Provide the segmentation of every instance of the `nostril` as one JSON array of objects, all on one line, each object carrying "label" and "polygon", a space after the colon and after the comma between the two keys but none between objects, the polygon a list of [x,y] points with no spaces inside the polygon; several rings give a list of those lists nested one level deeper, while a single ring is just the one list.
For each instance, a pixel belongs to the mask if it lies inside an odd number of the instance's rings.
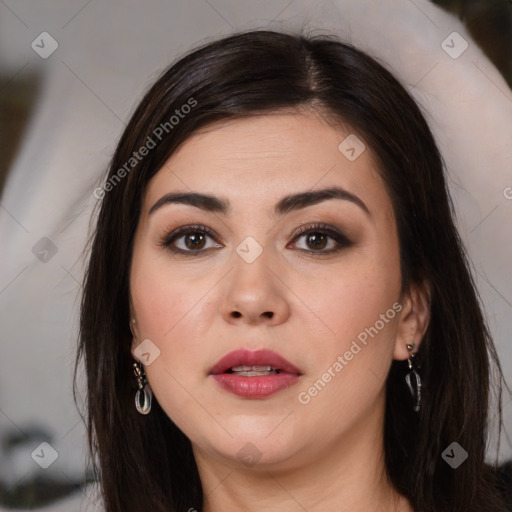
[{"label": "nostril", "polygon": [[[273,318],[274,314],[273,312],[269,311],[262,313],[262,316],[269,318]],[[235,318],[239,318],[243,315],[241,313],[237,311],[234,311],[230,314]]]}]

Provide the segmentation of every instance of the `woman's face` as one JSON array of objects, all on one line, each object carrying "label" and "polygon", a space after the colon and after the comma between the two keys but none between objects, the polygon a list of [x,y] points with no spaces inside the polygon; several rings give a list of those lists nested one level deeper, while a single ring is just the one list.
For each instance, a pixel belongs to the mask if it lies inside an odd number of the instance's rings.
[{"label": "woman's face", "polygon": [[[317,115],[276,113],[211,126],[188,139],[149,183],[135,239],[131,276],[132,317],[136,319],[132,352],[143,363],[156,400],[171,419],[191,439],[197,459],[211,458],[231,464],[263,467],[289,467],[349,449],[361,443],[377,443],[383,420],[385,380],[393,358],[406,359],[408,338],[402,324],[405,310],[399,301],[401,280],[397,231],[391,204],[369,148],[364,149],[349,131],[326,123]],[[240,349],[273,351],[289,362],[290,367],[264,353],[261,358],[237,357],[215,367],[226,354]],[[159,201],[168,194],[199,194],[215,199],[201,199]],[[172,236],[177,229],[188,226],[185,231]],[[339,191],[316,196],[328,189]]]}]

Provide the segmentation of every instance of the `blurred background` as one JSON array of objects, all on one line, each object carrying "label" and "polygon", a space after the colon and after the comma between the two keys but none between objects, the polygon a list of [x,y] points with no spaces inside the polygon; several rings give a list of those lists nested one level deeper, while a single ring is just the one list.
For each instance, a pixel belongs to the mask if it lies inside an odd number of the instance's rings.
[{"label": "blurred background", "polygon": [[[512,279],[510,269],[512,246],[512,2],[505,0],[386,0],[309,1],[305,0],[148,0],[140,3],[135,0],[0,0],[0,510],[101,510],[86,456],[85,429],[73,399],[72,388],[80,291],[84,265],[83,252],[95,199],[93,191],[101,181],[118,138],[144,91],[173,60],[193,47],[231,32],[253,28],[292,29],[306,25],[321,32],[336,33],[377,58],[400,79],[421,105],[445,159],[450,190],[456,204],[458,227],[472,261],[474,274],[506,378],[512,385]],[[511,460],[512,445],[504,434],[499,450],[489,448],[488,459]],[[510,437],[512,427],[512,397],[505,389],[504,419]]]}]

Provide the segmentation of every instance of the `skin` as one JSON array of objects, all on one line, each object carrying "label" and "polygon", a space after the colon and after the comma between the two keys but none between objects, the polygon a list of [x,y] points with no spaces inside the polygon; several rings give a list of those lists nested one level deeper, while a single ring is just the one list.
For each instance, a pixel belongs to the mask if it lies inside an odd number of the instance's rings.
[{"label": "skin", "polygon": [[[349,161],[337,147],[352,130],[326,121],[315,112],[282,112],[214,124],[190,137],[148,184],[136,233],[130,280],[134,339],[131,353],[147,338],[160,350],[160,355],[144,368],[155,398],[170,418],[191,440],[204,491],[206,512],[231,510],[330,511],[413,511],[408,501],[394,490],[386,477],[383,455],[383,431],[385,404],[385,379],[393,359],[407,360],[409,342],[418,347],[429,320],[428,292],[417,286],[401,297],[398,231],[391,204],[376,163],[369,147],[354,161]],[[238,348],[276,350],[304,373],[297,384],[264,399],[246,399],[226,392],[207,373],[222,356]],[[349,349],[357,335],[372,325],[398,301],[403,308],[305,405],[298,400],[299,393],[306,391]],[[279,217],[271,212],[275,204],[285,195],[339,185],[359,197],[367,205],[370,215],[351,201],[331,198]],[[232,209],[229,215],[207,212],[191,205],[167,204],[149,215],[150,207],[167,192],[202,192],[228,199]],[[202,224],[214,230],[215,239],[207,235],[199,250],[183,235],[174,245],[195,255],[176,254],[159,244],[173,229],[190,224]],[[341,230],[352,243],[334,254],[323,254],[338,244],[330,236],[317,246],[310,236],[293,237],[297,228],[320,222]],[[235,250],[248,235],[254,238],[264,251],[253,263],[247,263]],[[257,463],[244,462],[238,452],[245,447]]]}]

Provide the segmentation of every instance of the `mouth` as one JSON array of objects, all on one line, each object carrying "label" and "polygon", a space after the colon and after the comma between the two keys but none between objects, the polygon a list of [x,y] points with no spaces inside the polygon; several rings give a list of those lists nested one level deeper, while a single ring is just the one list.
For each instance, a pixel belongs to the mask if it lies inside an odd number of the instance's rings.
[{"label": "mouth", "polygon": [[229,353],[218,361],[210,370],[210,375],[231,374],[249,377],[269,375],[275,375],[285,373],[296,375],[302,375],[301,371],[291,363],[275,352],[268,350],[249,351],[244,349],[233,351]]},{"label": "mouth", "polygon": [[302,374],[300,370],[287,360],[275,352],[268,350],[251,351],[247,350],[238,350],[229,353],[218,361],[211,369],[209,374],[224,390],[244,398],[264,398],[284,389],[297,382]]}]

